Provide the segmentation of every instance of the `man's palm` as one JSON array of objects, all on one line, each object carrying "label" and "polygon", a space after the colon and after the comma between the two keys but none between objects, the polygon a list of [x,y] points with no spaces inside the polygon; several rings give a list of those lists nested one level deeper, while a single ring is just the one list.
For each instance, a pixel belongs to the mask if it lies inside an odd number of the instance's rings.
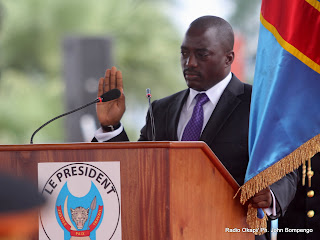
[{"label": "man's palm", "polygon": [[123,93],[123,88],[122,75],[120,71],[117,71],[115,67],[112,67],[110,71],[108,68],[103,79],[101,77],[99,81],[98,96],[100,96],[104,93],[109,91],[112,89],[116,88],[121,91],[121,95],[119,98],[112,101],[106,102],[97,103],[97,113],[98,119],[101,125],[106,126],[113,125],[117,125],[120,121],[122,117],[125,110],[125,97]]}]

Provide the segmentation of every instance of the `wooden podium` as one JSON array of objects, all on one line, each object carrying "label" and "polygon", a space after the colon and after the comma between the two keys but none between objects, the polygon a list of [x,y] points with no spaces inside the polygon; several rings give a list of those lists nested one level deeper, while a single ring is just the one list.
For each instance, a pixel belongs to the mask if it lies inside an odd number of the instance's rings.
[{"label": "wooden podium", "polygon": [[[22,145],[0,146],[0,169],[18,176],[28,176],[36,182],[38,177],[37,166],[38,162],[63,162],[120,161],[121,191],[121,206],[122,240],[191,240],[200,239],[205,240],[224,239],[247,240],[254,239],[254,235],[241,230],[249,227],[246,223],[246,208],[239,203],[239,199],[232,199],[239,186],[206,144],[202,142],[132,142],[130,143],[96,143],[62,144]],[[240,229],[238,233],[228,232],[227,229]]]}]

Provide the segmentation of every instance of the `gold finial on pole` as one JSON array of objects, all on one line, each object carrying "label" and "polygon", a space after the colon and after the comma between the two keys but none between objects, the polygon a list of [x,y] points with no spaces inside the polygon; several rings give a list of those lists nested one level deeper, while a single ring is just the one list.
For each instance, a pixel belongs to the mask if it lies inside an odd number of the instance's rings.
[{"label": "gold finial on pole", "polygon": [[307,173],[308,181],[308,186],[311,187],[311,179],[314,174],[314,173],[311,169],[311,159],[309,159],[308,162],[308,166],[307,171],[308,169]]},{"label": "gold finial on pole", "polygon": [[302,169],[302,186],[305,186],[306,170],[306,164],[307,163],[303,162]]}]

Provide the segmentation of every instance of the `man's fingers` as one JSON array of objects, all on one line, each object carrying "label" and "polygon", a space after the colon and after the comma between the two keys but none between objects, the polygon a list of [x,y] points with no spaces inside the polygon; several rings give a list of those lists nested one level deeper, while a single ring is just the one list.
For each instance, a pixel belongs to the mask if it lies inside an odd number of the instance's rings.
[{"label": "man's fingers", "polygon": [[123,86],[122,75],[121,71],[117,71],[116,74],[116,87],[121,90],[123,89]]},{"label": "man's fingers", "polygon": [[102,93],[104,93],[110,90],[110,80],[111,70],[109,69],[107,69],[105,73],[104,82],[104,88],[103,86],[104,92]]},{"label": "man's fingers", "polygon": [[262,202],[252,203],[251,202],[252,206],[252,207],[257,208],[266,208],[270,207],[270,206],[267,201],[260,201]]},{"label": "man's fingers", "polygon": [[252,207],[257,208],[266,208],[270,207],[270,203],[266,200],[267,201],[263,201],[252,203],[251,202]]},{"label": "man's fingers", "polygon": [[258,208],[266,208],[270,207],[271,203],[272,203],[272,199],[269,186],[266,188],[257,193],[250,199],[250,203],[251,203],[253,207]]},{"label": "man's fingers", "polygon": [[251,203],[253,207],[258,208],[267,208],[271,205],[270,204],[268,200],[268,197],[265,195],[257,195],[259,196],[255,196],[251,198],[250,203]]},{"label": "man's fingers", "polygon": [[252,196],[252,201],[257,202],[267,200],[269,195],[267,194],[269,193],[265,194],[261,194],[257,193],[256,196],[255,194],[253,198]]},{"label": "man's fingers", "polygon": [[256,204],[260,202],[263,202],[268,200],[266,196],[256,196],[252,198],[251,201],[252,204]]},{"label": "man's fingers", "polygon": [[104,92],[104,78],[100,78],[99,80],[98,91],[98,95],[96,96],[100,97]]},{"label": "man's fingers", "polygon": [[116,67],[113,66],[111,69],[110,84],[110,89],[112,89],[116,88],[116,75],[117,71]]},{"label": "man's fingers", "polygon": [[111,69],[108,69],[106,70],[104,78],[100,78],[99,80],[98,93],[98,97],[102,95],[102,94],[111,90],[111,89],[118,88],[122,93],[123,89],[123,86],[122,75],[121,71],[117,71],[116,67],[113,66]]}]

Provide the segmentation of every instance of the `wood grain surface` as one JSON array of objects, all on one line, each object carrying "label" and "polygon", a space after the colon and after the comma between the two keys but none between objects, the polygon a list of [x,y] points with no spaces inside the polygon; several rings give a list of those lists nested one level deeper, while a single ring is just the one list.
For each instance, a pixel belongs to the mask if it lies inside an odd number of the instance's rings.
[{"label": "wood grain surface", "polygon": [[205,143],[201,142],[133,142],[131,143],[95,143],[61,144],[11,145],[0,145],[0,170],[19,176],[26,176],[30,178],[36,183],[38,178],[37,167],[38,162],[88,162],[97,161],[101,162],[120,161],[121,191],[121,205],[122,239],[127,240],[178,240],[182,239],[189,240],[199,239],[203,240],[222,239],[249,240],[254,238],[253,233],[227,233],[224,228],[247,228],[245,221],[246,213],[245,207],[240,204],[238,199],[232,199],[239,186]]}]

